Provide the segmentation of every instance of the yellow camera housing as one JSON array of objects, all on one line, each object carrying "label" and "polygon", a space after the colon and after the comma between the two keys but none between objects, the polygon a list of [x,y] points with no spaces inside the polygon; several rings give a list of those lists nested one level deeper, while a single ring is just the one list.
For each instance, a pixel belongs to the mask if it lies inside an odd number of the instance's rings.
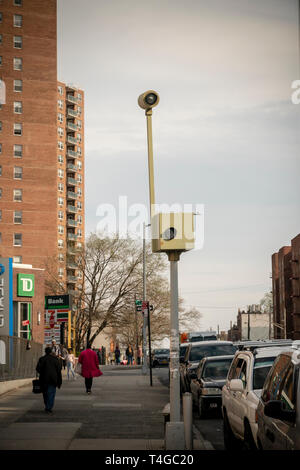
[{"label": "yellow camera housing", "polygon": [[194,213],[184,213],[180,212],[178,213],[158,213],[153,216],[151,220],[152,232],[152,252],[159,252],[180,251],[180,252],[192,250],[195,244]]}]

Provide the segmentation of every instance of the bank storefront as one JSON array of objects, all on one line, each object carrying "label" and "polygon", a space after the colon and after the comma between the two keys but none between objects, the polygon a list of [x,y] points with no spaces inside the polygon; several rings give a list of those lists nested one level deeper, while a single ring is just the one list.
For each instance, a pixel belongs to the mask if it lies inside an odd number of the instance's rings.
[{"label": "bank storefront", "polygon": [[13,264],[11,258],[0,258],[0,381],[4,381],[29,377],[34,376],[36,364],[38,359],[43,353],[44,327],[44,270],[34,268],[30,265]]}]

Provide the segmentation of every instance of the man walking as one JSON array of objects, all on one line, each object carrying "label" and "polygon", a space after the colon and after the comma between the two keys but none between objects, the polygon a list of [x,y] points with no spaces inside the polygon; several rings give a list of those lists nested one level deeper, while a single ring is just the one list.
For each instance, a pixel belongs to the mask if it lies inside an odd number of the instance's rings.
[{"label": "man walking", "polygon": [[45,411],[47,414],[51,414],[53,409],[56,392],[56,387],[60,388],[62,384],[61,366],[58,359],[52,352],[52,347],[46,347],[45,351],[45,355],[40,358],[36,367],[36,371],[39,373],[39,378],[42,388],[45,407]]}]

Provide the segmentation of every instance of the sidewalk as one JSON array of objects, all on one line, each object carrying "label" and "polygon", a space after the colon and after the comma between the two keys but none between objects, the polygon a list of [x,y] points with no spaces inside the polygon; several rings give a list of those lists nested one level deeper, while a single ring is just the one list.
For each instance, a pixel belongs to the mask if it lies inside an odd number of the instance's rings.
[{"label": "sidewalk", "polygon": [[[107,366],[102,366],[103,376],[94,380],[91,396],[86,394],[84,384],[84,378],[77,376],[76,380],[67,381],[66,372],[63,370],[63,384],[60,390],[57,390],[53,415],[45,415],[42,395],[33,395],[31,385],[11,391],[0,397],[0,450],[164,450],[164,422],[162,412],[163,408],[169,401],[169,389],[160,383],[157,377],[153,376],[153,387],[149,382],[149,376],[143,376],[139,367]],[[195,433],[194,450],[200,449],[204,450],[209,448],[199,433]]]}]

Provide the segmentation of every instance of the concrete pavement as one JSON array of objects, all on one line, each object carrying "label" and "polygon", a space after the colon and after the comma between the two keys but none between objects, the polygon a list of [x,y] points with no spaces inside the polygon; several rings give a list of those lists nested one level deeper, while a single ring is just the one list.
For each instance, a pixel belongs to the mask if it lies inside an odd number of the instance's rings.
[{"label": "concrete pavement", "polygon": [[[0,397],[0,450],[164,450],[164,422],[162,412],[163,408],[169,401],[169,389],[160,382],[154,372],[153,379],[153,387],[149,383],[149,376],[143,376],[139,367],[109,366],[102,366],[103,376],[94,380],[91,396],[86,394],[84,384],[84,379],[78,375],[76,380],[68,380],[63,370],[63,384],[60,390],[57,390],[53,415],[47,415],[44,411],[42,395],[33,395],[31,384],[8,392]],[[199,432],[194,433],[194,450],[207,450],[211,449]]]}]

